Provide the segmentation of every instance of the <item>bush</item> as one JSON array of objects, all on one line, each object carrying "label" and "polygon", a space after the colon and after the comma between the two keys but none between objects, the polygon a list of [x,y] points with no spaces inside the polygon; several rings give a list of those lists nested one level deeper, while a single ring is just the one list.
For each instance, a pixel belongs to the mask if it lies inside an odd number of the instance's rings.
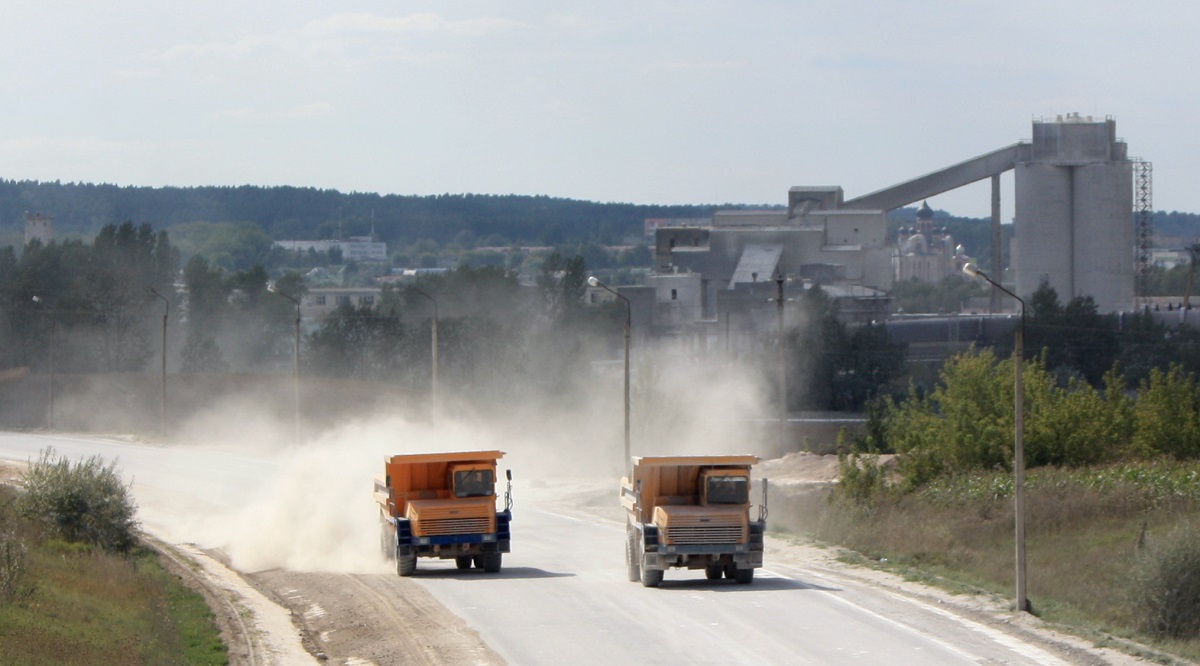
[{"label": "bush", "polygon": [[52,534],[67,541],[91,544],[109,552],[128,553],[136,543],[137,523],[135,519],[136,506],[126,485],[122,483],[115,461],[106,465],[99,455],[74,463],[65,458],[57,458],[51,448],[42,451],[37,462],[33,462],[22,476],[25,492],[18,498],[18,509],[24,517],[40,524]]},{"label": "bush", "polygon": [[1142,629],[1154,635],[1187,640],[1200,634],[1200,536],[1185,527],[1176,531],[1159,543],[1152,543],[1138,555],[1131,578],[1132,588],[1131,593],[1132,605]]},{"label": "bush", "polygon": [[887,471],[877,454],[853,454],[849,455],[841,454],[839,458],[839,481],[835,491],[835,496],[852,502],[859,505],[872,505],[888,492]]}]

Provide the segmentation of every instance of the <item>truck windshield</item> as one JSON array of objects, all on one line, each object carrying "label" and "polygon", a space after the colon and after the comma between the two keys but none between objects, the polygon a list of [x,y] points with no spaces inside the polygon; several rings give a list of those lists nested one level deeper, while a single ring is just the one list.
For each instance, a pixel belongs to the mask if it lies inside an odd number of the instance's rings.
[{"label": "truck windshield", "polygon": [[460,498],[467,497],[492,496],[494,488],[494,478],[493,471],[488,469],[457,471],[454,475],[454,486],[455,496]]},{"label": "truck windshield", "polygon": [[706,496],[708,504],[735,504],[739,505],[748,503],[749,497],[749,481],[747,477],[737,476],[712,476],[707,479]]}]

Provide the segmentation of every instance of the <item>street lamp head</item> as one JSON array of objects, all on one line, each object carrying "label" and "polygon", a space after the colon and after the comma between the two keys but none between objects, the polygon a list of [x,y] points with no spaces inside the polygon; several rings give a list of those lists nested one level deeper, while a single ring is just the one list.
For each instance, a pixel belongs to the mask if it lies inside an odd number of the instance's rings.
[{"label": "street lamp head", "polygon": [[600,285],[600,281],[594,276],[590,276],[587,281],[588,284],[593,287],[596,287]]},{"label": "street lamp head", "polygon": [[42,299],[38,296],[37,297],[36,295],[32,297],[32,301],[36,303],[41,303]]},{"label": "street lamp head", "polygon": [[974,263],[969,262],[964,264],[962,269],[964,273],[972,277],[980,278],[980,272]]}]

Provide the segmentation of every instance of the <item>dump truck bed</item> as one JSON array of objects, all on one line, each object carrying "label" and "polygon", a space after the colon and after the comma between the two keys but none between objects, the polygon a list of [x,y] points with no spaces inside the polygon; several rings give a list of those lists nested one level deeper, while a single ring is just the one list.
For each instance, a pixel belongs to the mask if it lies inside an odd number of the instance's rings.
[{"label": "dump truck bed", "polygon": [[[715,456],[677,456],[633,457],[632,479],[624,479],[622,494],[622,503],[628,510],[638,512],[638,520],[645,522],[653,521],[653,507],[661,505],[699,505],[699,469],[704,468],[730,468],[739,467],[748,469],[760,460],[754,455],[719,455]],[[637,485],[640,481],[640,507],[635,500]]]},{"label": "dump truck bed", "polygon": [[419,453],[395,455],[385,458],[385,474],[375,477],[375,499],[388,514],[394,517],[404,516],[409,500],[434,500],[449,499],[452,491],[447,471],[452,464],[473,463],[490,464],[494,470],[497,460],[504,456],[504,452],[497,450],[467,451],[439,453]]}]

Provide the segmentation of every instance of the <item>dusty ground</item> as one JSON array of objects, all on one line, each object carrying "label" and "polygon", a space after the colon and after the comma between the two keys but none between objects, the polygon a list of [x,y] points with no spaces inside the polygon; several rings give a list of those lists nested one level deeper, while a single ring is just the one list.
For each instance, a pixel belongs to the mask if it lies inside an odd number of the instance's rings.
[{"label": "dusty ground", "polygon": [[[505,661],[483,643],[477,633],[412,581],[393,576],[310,573],[272,570],[242,576],[223,565],[221,552],[204,552],[189,545],[159,545],[176,571],[203,591],[215,613],[235,666],[332,662],[354,666],[402,664],[501,664]],[[768,539],[767,561],[801,568],[829,581],[868,585],[967,618],[991,630],[1040,647],[1071,663],[1127,665],[1148,663],[1115,650],[1096,648],[1093,642],[1062,633],[1033,616],[1011,613],[1005,600],[986,595],[955,595],[907,581],[885,572],[853,567],[838,561],[836,553],[798,539]],[[836,480],[837,457],[800,453],[764,463],[758,471],[772,480],[772,495],[811,492]],[[603,483],[585,486],[575,484],[571,496],[563,495],[564,504],[583,514],[611,520],[616,495]],[[0,465],[0,480],[14,476],[16,467]]]}]

